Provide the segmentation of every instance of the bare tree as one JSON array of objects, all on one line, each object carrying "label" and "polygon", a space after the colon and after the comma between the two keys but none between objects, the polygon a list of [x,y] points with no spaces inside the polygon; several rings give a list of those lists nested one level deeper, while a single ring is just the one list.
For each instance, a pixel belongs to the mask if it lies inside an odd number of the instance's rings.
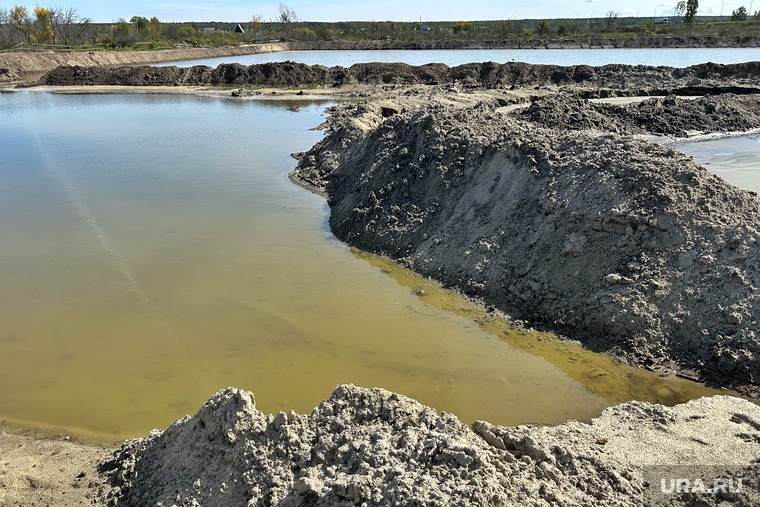
[{"label": "bare tree", "polygon": [[52,19],[55,36],[56,41],[64,45],[68,46],[72,44],[74,34],[76,30],[75,26],[81,21],[74,7],[56,7],[51,9],[52,13]]},{"label": "bare tree", "polygon": [[293,9],[289,7],[285,4],[280,3],[278,7],[279,12],[278,21],[283,24],[288,25],[299,21],[298,17],[296,13]]},{"label": "bare tree", "polygon": [[261,36],[259,35],[262,31],[263,25],[263,19],[261,14],[254,14],[251,19],[249,32],[252,32],[253,36],[256,37]]},{"label": "bare tree", "polygon": [[12,40],[10,28],[10,18],[8,10],[4,8],[0,7],[0,48],[7,48],[12,46]]},{"label": "bare tree", "polygon": [[611,30],[612,28],[617,22],[619,15],[619,13],[613,10],[609,10],[605,15],[604,20],[607,30]]}]

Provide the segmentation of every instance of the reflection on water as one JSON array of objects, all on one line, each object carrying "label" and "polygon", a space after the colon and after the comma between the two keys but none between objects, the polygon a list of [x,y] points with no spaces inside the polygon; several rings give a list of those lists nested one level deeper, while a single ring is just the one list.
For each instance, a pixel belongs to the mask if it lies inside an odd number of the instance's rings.
[{"label": "reflection on water", "polygon": [[610,401],[621,402],[636,400],[672,405],[702,396],[726,393],[677,377],[662,377],[657,373],[620,364],[604,354],[593,353],[574,343],[563,341],[548,333],[513,328],[509,322],[485,311],[453,292],[444,289],[437,283],[401,267],[389,259],[352,248],[355,257],[366,260],[371,265],[379,268],[403,286],[408,287],[426,303],[472,320],[483,330],[499,337],[514,348],[545,359],[596,394]]},{"label": "reflection on water", "polygon": [[292,185],[286,178],[294,163],[288,153],[308,149],[322,134],[307,129],[319,124],[323,106],[302,104],[297,114],[278,104],[164,95],[55,95],[25,92],[3,96],[0,112],[0,272],[0,419],[63,427],[110,440],[143,434],[195,410],[217,389],[232,385],[255,391],[258,408],[268,412],[291,409],[307,413],[339,383],[385,387],[467,420],[486,419],[498,424],[551,423],[592,417],[614,401],[636,397],[674,401],[709,391],[638,379],[628,371],[543,334],[517,335],[502,323],[491,322],[460,299],[425,284],[425,296],[415,292],[422,280],[380,259],[352,252],[325,230],[326,205],[323,199]]}]

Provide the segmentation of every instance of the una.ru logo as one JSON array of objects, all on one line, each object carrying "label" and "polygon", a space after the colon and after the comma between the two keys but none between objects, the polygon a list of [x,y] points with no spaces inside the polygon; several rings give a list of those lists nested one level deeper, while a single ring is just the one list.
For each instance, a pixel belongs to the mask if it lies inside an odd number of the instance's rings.
[{"label": "una.ru logo", "polygon": [[736,478],[736,485],[733,478],[717,478],[713,479],[711,488],[705,485],[704,481],[701,479],[692,480],[683,478],[677,479],[661,479],[661,491],[666,494],[679,493],[740,493],[742,488],[742,478]]}]

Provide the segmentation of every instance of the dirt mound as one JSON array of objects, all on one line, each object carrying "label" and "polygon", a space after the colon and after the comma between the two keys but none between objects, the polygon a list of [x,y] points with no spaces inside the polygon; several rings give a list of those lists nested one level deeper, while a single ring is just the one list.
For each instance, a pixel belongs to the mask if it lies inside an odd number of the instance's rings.
[{"label": "dirt mound", "polygon": [[0,82],[17,81],[29,75],[39,75],[62,65],[90,67],[106,67],[167,62],[252,54],[287,50],[288,45],[275,43],[205,48],[187,47],[167,50],[153,51],[96,51],[74,52],[14,52],[0,53],[0,67],[9,69],[11,77],[4,77],[0,72]]},{"label": "dirt mound", "polygon": [[760,62],[729,65],[703,64],[684,69],[620,65],[593,67],[582,65],[573,66],[537,65],[515,62],[500,64],[492,62],[466,64],[454,67],[438,64],[415,66],[399,63],[377,63],[355,64],[349,68],[313,66],[291,62],[277,62],[247,66],[236,64],[224,64],[214,69],[204,66],[188,68],[162,67],[138,67],[104,68],[73,66],[62,66],[46,74],[37,84],[61,86],[76,85],[170,86],[177,85],[256,85],[281,87],[317,84],[336,86],[347,84],[450,85],[459,84],[465,87],[490,89],[529,86],[557,86],[572,85],[586,92],[586,96],[639,95],[662,95],[674,90],[692,95],[728,86],[737,93],[759,92]]},{"label": "dirt mound", "polygon": [[345,107],[338,125],[300,161],[294,176],[326,189],[331,208],[330,225],[335,235],[346,243],[399,260],[410,268],[485,300],[518,318],[549,328],[637,365],[678,372],[716,384],[754,390],[760,381],[760,324],[760,200],[755,194],[732,187],[683,155],[664,147],[610,133],[539,128],[495,112],[492,103],[468,109],[437,104],[383,118],[380,106],[365,104]]},{"label": "dirt mound", "polygon": [[641,102],[624,105],[617,105],[591,102],[570,94],[558,94],[534,100],[526,110],[519,112],[517,116],[543,126],[560,130],[575,130],[596,129],[609,132],[636,134],[640,133],[686,137],[693,130],[713,132],[746,131],[760,127],[760,103],[755,96],[738,96],[731,94],[712,95],[691,100],[674,96],[648,99]]},{"label": "dirt mound", "polygon": [[[440,413],[409,398],[380,389],[365,389],[348,385],[340,386],[309,415],[288,414],[266,415],[255,409],[254,394],[231,388],[217,392],[194,416],[176,421],[164,432],[154,430],[147,438],[127,441],[109,465],[112,488],[107,503],[119,506],[168,505],[228,506],[233,505],[515,505],[644,505],[646,465],[655,463],[689,465],[724,459],[736,465],[736,470],[752,471],[750,464],[760,450],[760,409],[744,400],[726,397],[703,399],[673,408],[634,402],[609,409],[590,425],[573,422],[554,428],[504,428],[477,421],[472,430],[450,414]],[[750,502],[757,491],[746,482],[744,492],[731,499]],[[603,437],[607,447],[598,443]]]}]

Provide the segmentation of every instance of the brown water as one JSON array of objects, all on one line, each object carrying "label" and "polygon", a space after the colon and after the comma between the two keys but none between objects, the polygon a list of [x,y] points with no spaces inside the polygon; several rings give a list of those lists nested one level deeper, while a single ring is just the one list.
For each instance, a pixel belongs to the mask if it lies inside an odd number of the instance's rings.
[{"label": "brown water", "polygon": [[328,211],[323,199],[292,185],[285,177],[295,164],[288,153],[306,149],[322,135],[307,129],[318,124],[324,104],[303,106],[300,113],[289,112],[284,105],[151,95],[65,96],[26,92],[0,95],[0,338],[0,416],[9,428],[28,424],[86,435],[101,442],[141,435],[195,410],[216,390],[231,385],[254,391],[259,409],[308,412],[342,382],[394,390],[466,420],[485,419],[498,424],[553,423],[596,416],[607,405],[634,398],[672,403],[715,392],[679,379],[666,379],[625,367],[542,333],[519,334],[502,321],[495,321],[458,297],[382,258],[350,250],[334,239],[325,226]]}]

